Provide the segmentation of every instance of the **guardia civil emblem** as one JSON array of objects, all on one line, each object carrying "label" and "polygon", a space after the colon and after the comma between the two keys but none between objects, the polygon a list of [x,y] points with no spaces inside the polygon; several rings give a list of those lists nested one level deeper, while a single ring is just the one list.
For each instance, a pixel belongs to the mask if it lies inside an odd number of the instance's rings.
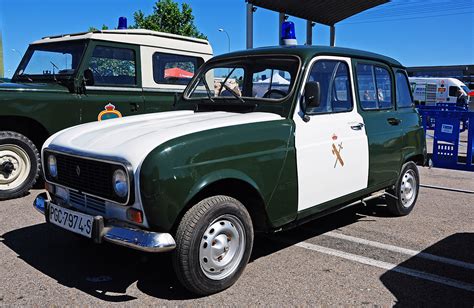
[{"label": "guardia civil emblem", "polygon": [[115,106],[113,104],[109,103],[103,108],[106,110],[101,111],[98,116],[98,121],[100,121],[117,118],[121,118],[122,116],[122,115],[119,110],[115,110]]}]

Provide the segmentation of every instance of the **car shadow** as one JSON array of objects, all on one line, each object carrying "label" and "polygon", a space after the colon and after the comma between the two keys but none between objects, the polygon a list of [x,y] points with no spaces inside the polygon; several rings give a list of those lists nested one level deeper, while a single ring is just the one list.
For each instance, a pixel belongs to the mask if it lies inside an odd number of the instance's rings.
[{"label": "car shadow", "polygon": [[[412,306],[421,307],[474,307],[474,233],[456,233],[438,242],[422,251],[418,254],[383,274],[380,279],[385,286],[397,299],[396,307],[408,307]],[[426,254],[438,256],[468,263],[466,266],[448,264],[441,262],[429,260],[425,258]],[[413,273],[414,270],[428,274],[415,277],[418,273]],[[439,280],[435,283],[429,279]]]},{"label": "car shadow", "polygon": [[[28,264],[66,287],[75,288],[107,302],[129,302],[136,298],[128,295],[127,290],[132,284],[136,283],[138,289],[148,295],[168,300],[182,300],[196,297],[181,286],[173,271],[170,253],[156,254],[144,253],[106,243],[98,245],[86,239],[64,231],[54,226],[43,223],[14,230],[3,234],[1,242],[15,252]],[[370,215],[378,216],[371,208],[352,207],[305,224],[304,228],[297,228],[284,232],[284,237],[290,241],[267,241],[269,235],[257,235],[250,262],[278,251],[299,242],[326,232],[345,226],[356,223],[363,217],[365,223],[370,223]]]}]

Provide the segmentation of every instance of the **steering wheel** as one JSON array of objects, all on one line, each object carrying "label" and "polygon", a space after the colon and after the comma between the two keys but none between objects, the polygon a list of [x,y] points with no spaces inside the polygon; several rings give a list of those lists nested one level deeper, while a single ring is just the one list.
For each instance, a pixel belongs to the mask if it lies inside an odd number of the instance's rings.
[{"label": "steering wheel", "polygon": [[279,99],[284,97],[288,94],[286,92],[278,89],[269,89],[263,96],[263,98],[268,98]]}]

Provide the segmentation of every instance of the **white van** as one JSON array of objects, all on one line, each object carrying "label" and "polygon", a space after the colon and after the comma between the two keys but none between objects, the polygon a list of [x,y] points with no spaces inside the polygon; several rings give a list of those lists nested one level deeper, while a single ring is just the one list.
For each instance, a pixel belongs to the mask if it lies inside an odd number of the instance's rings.
[{"label": "white van", "polygon": [[451,103],[455,104],[457,99],[457,92],[459,88],[465,95],[469,95],[470,91],[466,85],[457,79],[453,78],[428,78],[410,77],[409,80],[412,90],[415,103],[423,105],[434,105],[437,103]]}]

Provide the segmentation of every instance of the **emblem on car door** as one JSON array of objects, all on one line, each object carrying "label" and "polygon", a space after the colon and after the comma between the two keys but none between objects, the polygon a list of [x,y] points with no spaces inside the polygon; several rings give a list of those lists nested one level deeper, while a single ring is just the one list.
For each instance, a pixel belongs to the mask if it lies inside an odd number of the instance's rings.
[{"label": "emblem on car door", "polygon": [[115,109],[116,108],[113,104],[109,103],[103,108],[105,109],[101,111],[98,116],[98,121],[102,121],[104,120],[117,118],[121,118],[122,116],[121,112]]},{"label": "emblem on car door", "polygon": [[332,154],[335,155],[336,159],[335,164],[334,162],[334,167],[335,169],[338,163],[339,162],[342,168],[344,166],[344,162],[341,155],[341,152],[343,148],[342,142],[341,142],[337,145],[333,143],[332,146]]}]

